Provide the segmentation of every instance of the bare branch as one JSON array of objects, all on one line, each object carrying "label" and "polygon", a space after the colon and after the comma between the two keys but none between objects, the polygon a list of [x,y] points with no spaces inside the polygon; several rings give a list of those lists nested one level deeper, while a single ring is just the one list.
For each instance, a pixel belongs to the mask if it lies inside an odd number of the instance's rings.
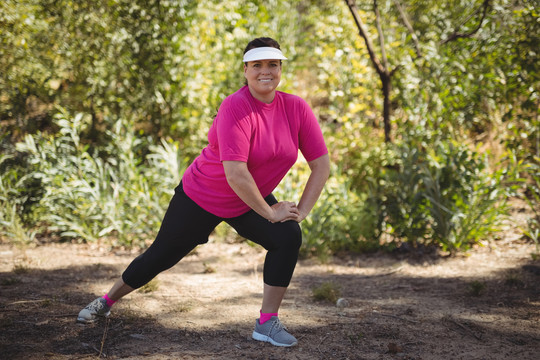
[{"label": "bare branch", "polygon": [[377,0],[374,0],[373,5],[374,10],[376,17],[376,25],[378,33],[380,46],[381,50],[381,55],[385,72],[388,71],[388,61],[385,49],[384,35],[383,34],[381,25],[380,20],[380,13],[378,7]]},{"label": "bare branch", "polygon": [[358,13],[358,8],[357,10],[356,4],[354,0],[345,0],[352,14],[356,24],[359,31],[360,36],[364,39],[370,58],[376,70],[380,75],[386,73],[384,68],[375,54],[374,47],[370,39],[363,23]]},{"label": "bare branch", "polygon": [[395,72],[399,71],[399,70],[404,67],[403,66],[402,64],[398,64],[398,65],[394,67],[395,68],[391,70],[389,74],[390,78],[391,77],[393,76]]},{"label": "bare branch", "polygon": [[399,0],[394,0],[394,2],[400,14],[402,20],[405,26],[408,30],[414,43],[414,44],[417,57],[418,58],[424,57],[423,56],[420,49],[418,38],[415,33],[413,28],[408,18],[408,17]]},{"label": "bare branch", "polygon": [[[441,46],[451,41],[453,41],[459,38],[468,38],[473,36],[477,32],[478,32],[482,25],[486,16],[487,16],[487,12],[490,6],[490,0],[484,0],[482,6],[477,9],[459,25],[456,29],[447,39],[440,42]],[[482,8],[483,10],[482,16],[476,28],[467,33],[460,33],[459,30],[463,25],[481,10]]]}]

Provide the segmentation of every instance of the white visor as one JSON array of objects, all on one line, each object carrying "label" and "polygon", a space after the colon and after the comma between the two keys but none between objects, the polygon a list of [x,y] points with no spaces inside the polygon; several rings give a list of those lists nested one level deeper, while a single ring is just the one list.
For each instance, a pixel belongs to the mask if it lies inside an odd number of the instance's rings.
[{"label": "white visor", "polygon": [[243,58],[243,62],[246,62],[260,60],[272,60],[276,59],[281,60],[285,60],[287,59],[279,49],[272,47],[259,47],[250,50],[245,53]]}]

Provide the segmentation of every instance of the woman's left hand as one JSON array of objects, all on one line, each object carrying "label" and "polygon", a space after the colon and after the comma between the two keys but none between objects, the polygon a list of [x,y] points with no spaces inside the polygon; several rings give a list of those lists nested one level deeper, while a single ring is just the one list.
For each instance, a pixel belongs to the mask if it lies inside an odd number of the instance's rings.
[{"label": "woman's left hand", "polygon": [[304,212],[297,208],[298,212],[296,218],[294,220],[299,223],[300,223],[307,217],[308,213],[306,212]]},{"label": "woman's left hand", "polygon": [[283,222],[291,220],[297,221],[299,214],[298,208],[294,202],[285,201],[281,201],[271,206],[274,216],[268,219],[271,222]]}]

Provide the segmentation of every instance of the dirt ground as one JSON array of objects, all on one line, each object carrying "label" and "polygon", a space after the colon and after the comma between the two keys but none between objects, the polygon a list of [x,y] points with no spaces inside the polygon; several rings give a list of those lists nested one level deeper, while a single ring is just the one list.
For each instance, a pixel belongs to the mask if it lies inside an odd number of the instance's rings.
[{"label": "dirt ground", "polygon": [[[298,347],[279,348],[252,340],[251,335],[261,302],[263,251],[246,243],[221,243],[214,241],[200,247],[173,268],[163,273],[145,289],[131,294],[116,304],[110,317],[91,325],[76,324],[75,318],[80,309],[97,296],[105,292],[136,254],[83,245],[51,243],[23,250],[0,244],[0,359],[87,359],[100,357],[114,359],[432,359],[540,359],[540,262],[532,259],[533,245],[522,242],[517,232],[464,255],[448,257],[433,254],[383,253],[340,257],[323,264],[313,259],[300,261],[280,312],[281,320],[299,340]],[[312,289],[324,283],[338,285],[349,306],[338,308],[334,302],[315,301]]]}]

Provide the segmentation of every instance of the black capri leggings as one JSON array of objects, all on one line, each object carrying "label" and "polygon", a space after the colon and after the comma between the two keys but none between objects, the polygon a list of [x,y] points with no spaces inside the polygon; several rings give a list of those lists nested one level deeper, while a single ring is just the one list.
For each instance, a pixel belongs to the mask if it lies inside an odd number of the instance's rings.
[{"label": "black capri leggings", "polygon": [[[126,284],[135,289],[139,288],[147,283],[161,272],[172,267],[198,245],[206,243],[210,234],[218,224],[224,221],[230,225],[242,236],[262,246],[268,251],[264,262],[263,278],[265,283],[272,286],[288,287],[297,262],[299,250],[302,240],[300,225],[294,221],[275,223],[270,222],[252,210],[242,215],[232,218],[222,218],[205,211],[185,194],[181,182],[175,192],[164,217],[161,227],[155,240],[147,250],[132,261],[122,275],[122,279]],[[270,206],[278,202],[272,194],[264,199]]]}]

